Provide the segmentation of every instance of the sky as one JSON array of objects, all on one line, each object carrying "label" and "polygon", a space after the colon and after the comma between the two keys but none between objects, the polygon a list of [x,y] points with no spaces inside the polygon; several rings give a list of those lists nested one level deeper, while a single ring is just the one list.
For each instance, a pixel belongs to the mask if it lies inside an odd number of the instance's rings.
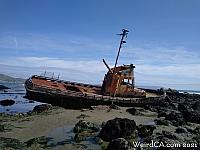
[{"label": "sky", "polygon": [[130,31],[126,40],[128,42],[123,45],[119,58],[118,65],[133,63],[136,67],[135,72],[136,85],[161,86],[179,89],[185,89],[200,90],[200,16],[200,0],[98,0],[19,0],[15,1],[11,0],[0,0],[0,73],[3,73],[14,76],[27,78],[33,74],[39,74],[45,71],[50,72],[60,73],[61,79],[98,84],[100,85],[107,70],[102,61],[103,57],[111,68],[113,67],[118,49],[120,38],[117,34],[124,28]]}]

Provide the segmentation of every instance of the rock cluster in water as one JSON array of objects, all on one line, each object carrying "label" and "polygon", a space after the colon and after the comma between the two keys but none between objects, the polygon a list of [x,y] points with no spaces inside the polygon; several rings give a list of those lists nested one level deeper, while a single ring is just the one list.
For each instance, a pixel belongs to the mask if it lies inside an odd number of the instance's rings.
[{"label": "rock cluster in water", "polygon": [[0,90],[11,89],[3,85],[0,85]]},{"label": "rock cluster in water", "polygon": [[77,143],[82,142],[80,141],[86,140],[87,137],[90,136],[94,133],[99,131],[99,126],[93,123],[85,121],[86,120],[80,120],[75,126],[73,130],[75,134],[74,139]]},{"label": "rock cluster in water", "polygon": [[11,99],[4,99],[6,100],[1,100],[0,103],[0,105],[5,106],[10,106],[16,103],[15,102],[15,101]]}]

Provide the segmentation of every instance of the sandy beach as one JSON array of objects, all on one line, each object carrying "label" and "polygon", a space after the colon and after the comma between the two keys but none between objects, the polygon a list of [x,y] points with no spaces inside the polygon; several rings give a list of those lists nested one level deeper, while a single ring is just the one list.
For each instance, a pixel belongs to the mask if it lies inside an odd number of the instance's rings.
[{"label": "sandy beach", "polygon": [[[43,137],[51,139],[50,143],[54,143],[54,145],[47,148],[50,149],[101,149],[101,146],[98,145],[98,143],[93,144],[85,142],[84,141],[79,143],[74,142],[74,136],[73,129],[75,125],[79,120],[83,120],[91,122],[101,126],[102,123],[115,118],[127,118],[135,121],[137,126],[138,124],[146,125],[155,125],[154,121],[157,117],[157,113],[146,110],[142,108],[135,108],[141,113],[137,115],[133,115],[127,112],[128,107],[119,107],[119,109],[111,109],[107,106],[100,106],[92,108],[94,110],[88,109],[76,110],[70,109],[66,109],[59,107],[52,107],[51,109],[41,113],[37,113],[25,114],[24,115],[20,114],[13,116],[1,115],[0,119],[3,124],[6,125],[6,130],[4,132],[0,132],[0,137],[16,139],[23,143],[34,138]],[[154,133],[158,133],[164,130],[169,131],[173,133],[175,130],[177,128],[171,125],[167,126],[160,125],[162,126],[156,126],[156,130],[154,130]],[[47,149],[40,144],[36,142],[30,146],[24,149]]]},{"label": "sandy beach", "polygon": [[[58,128],[61,128],[67,126],[73,127],[79,120],[83,119],[94,123],[100,125],[108,120],[116,118],[116,117],[121,118],[127,118],[135,120],[138,125],[141,124],[152,124],[153,120],[155,119],[157,114],[152,112],[150,113],[147,111],[143,111],[141,115],[137,116],[132,115],[127,112],[125,107],[120,107],[120,110],[112,109],[110,110],[107,106],[103,106],[99,108],[95,108],[94,110],[87,109],[81,110],[65,109],[60,107],[56,107],[44,113],[24,116],[11,116],[10,118],[3,116],[0,117],[3,123],[8,125],[11,129],[10,131],[2,132],[0,134],[1,137],[12,138],[17,139],[23,142],[36,137],[44,136],[48,137],[51,132]],[[64,149],[67,145],[67,144],[63,145]],[[68,144],[68,146],[72,146],[73,147],[71,144]],[[80,116],[85,116],[84,118]],[[76,144],[74,147],[76,149]]]},{"label": "sandy beach", "polygon": [[[87,109],[83,110],[63,109],[65,108],[57,107],[42,114],[38,114],[31,116],[26,116],[18,118],[19,117],[12,116],[11,119],[6,118],[1,116],[1,121],[2,119],[5,124],[11,124],[12,127],[13,125],[13,130],[4,133],[0,133],[2,137],[16,138],[25,141],[28,139],[35,137],[42,136],[47,136],[53,129],[69,125],[75,125],[79,120],[83,119],[100,125],[102,122],[106,122],[108,120],[116,118],[116,117],[121,118],[125,118],[134,119],[138,125],[141,124],[147,124],[153,122],[153,121],[156,117],[156,113],[151,112],[153,113],[150,114],[146,112],[142,112],[147,115],[139,116],[134,116],[126,112],[127,107],[120,107],[120,110],[111,109],[108,113],[108,107],[106,106],[102,106],[103,108],[92,110]],[[80,118],[81,114],[86,116],[85,118],[81,117]]]}]

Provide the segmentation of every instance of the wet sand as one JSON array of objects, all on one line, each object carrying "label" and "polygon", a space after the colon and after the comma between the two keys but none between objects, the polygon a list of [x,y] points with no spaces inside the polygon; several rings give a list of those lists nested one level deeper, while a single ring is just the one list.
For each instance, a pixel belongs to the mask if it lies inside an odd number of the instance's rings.
[{"label": "wet sand", "polygon": [[[127,108],[120,107],[120,110],[111,109],[108,113],[108,109],[105,107],[104,109],[100,109],[96,108],[95,110],[74,110],[70,109],[58,108],[50,110],[45,114],[39,114],[31,116],[23,117],[19,119],[15,120],[9,120],[3,123],[10,124],[16,127],[11,131],[3,133],[0,133],[0,136],[5,137],[20,139],[20,140],[25,141],[28,139],[35,137],[42,136],[47,136],[53,129],[67,125],[75,125],[79,120],[83,119],[100,125],[102,122],[106,122],[108,120],[116,118],[116,117],[121,118],[127,118],[135,120],[138,125],[141,124],[147,124],[153,122],[153,121],[156,117],[156,113],[151,112],[151,113],[143,112],[147,115],[141,116],[134,116],[125,111]],[[87,117],[81,117],[81,114],[85,116]]]},{"label": "wet sand", "polygon": [[[0,137],[16,139],[23,143],[31,139],[36,138],[43,136],[51,139],[48,144],[52,146],[47,149],[57,149],[61,150],[72,149],[76,150],[77,149],[91,149],[95,150],[97,149],[101,149],[101,146],[93,139],[92,139],[78,143],[74,142],[74,137],[73,128],[79,120],[85,120],[96,124],[101,126],[102,122],[105,122],[116,117],[121,118],[127,118],[135,121],[137,125],[141,124],[146,125],[155,125],[154,121],[157,117],[158,114],[142,108],[136,108],[140,114],[136,115],[133,115],[127,112],[128,107],[119,107],[119,110],[115,109],[111,109],[107,106],[100,106],[92,110],[88,109],[76,110],[70,109],[66,109],[59,107],[55,107],[45,112],[26,115],[11,116],[7,116],[1,115],[0,118],[1,124],[7,125],[9,129],[2,132],[0,132]],[[163,130],[168,131],[171,133],[174,133],[177,127],[170,125],[166,126],[162,125],[156,125],[156,130],[154,130],[154,134],[157,133],[162,133]],[[25,149],[32,150],[41,150],[46,148],[37,143],[35,143]],[[189,138],[190,133],[185,133],[180,135],[179,134],[180,138]],[[0,141],[0,149],[2,143]]]},{"label": "wet sand", "polygon": [[[58,136],[65,136],[65,134],[61,133],[53,133],[55,130],[60,129],[64,132],[66,127],[70,127],[72,129],[77,122],[82,119],[95,123],[99,125],[100,125],[108,120],[116,118],[116,117],[121,118],[127,118],[135,120],[137,124],[137,125],[142,124],[152,124],[154,119],[157,117],[157,114],[152,112],[146,111],[140,112],[144,115],[134,116],[132,115],[127,112],[126,111],[127,107],[120,107],[120,110],[112,109],[110,109],[106,106],[102,106],[104,107],[96,108],[93,110],[86,109],[82,110],[78,110],[66,109],[59,107],[54,108],[44,113],[32,115],[28,115],[23,117],[16,117],[12,116],[11,118],[5,117],[0,117],[4,124],[10,124],[8,125],[12,127],[11,131],[1,132],[0,133],[0,137],[12,138],[17,139],[23,142],[33,138],[43,136],[53,138],[61,138]],[[77,145],[71,144],[64,144],[64,145],[57,147],[52,148],[55,149],[64,149],[66,148],[77,149]],[[66,132],[66,136],[67,138],[67,134]],[[54,134],[59,134],[57,135]],[[50,136],[55,136],[53,137]]]}]

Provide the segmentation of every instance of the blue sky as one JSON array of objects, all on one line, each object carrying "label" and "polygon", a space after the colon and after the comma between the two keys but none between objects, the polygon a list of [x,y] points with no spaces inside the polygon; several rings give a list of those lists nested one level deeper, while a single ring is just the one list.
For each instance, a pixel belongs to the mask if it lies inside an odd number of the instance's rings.
[{"label": "blue sky", "polygon": [[123,46],[119,60],[119,64],[128,64],[132,63],[136,65],[136,84],[141,85],[155,85],[164,86],[181,89],[200,89],[200,41],[200,21],[199,17],[200,11],[200,0],[124,0],[65,0],[41,0],[19,0],[15,1],[11,0],[0,0],[0,72],[5,73],[19,77],[20,76],[27,77],[34,73],[42,73],[44,70],[52,72],[61,73],[62,79],[94,83],[100,84],[106,71],[107,71],[102,62],[103,57],[107,61],[110,66],[113,66],[119,43],[120,37],[115,34],[121,32],[122,27],[130,30],[127,40],[127,44]]}]

